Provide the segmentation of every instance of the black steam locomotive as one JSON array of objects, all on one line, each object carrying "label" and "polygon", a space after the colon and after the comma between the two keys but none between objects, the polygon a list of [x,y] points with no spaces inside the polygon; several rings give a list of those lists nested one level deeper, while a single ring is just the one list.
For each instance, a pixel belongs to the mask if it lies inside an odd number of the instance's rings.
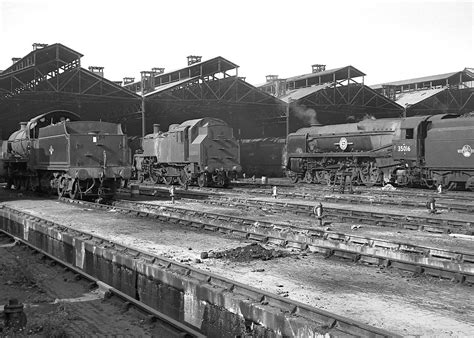
[{"label": "black steam locomotive", "polygon": [[71,112],[65,111],[52,111],[36,117],[25,123],[21,123],[21,128],[10,136],[8,140],[2,142],[0,173],[6,179],[8,187],[55,192],[60,196],[68,195],[72,198],[82,199],[87,197],[96,198],[107,198],[112,197],[122,181],[130,178],[131,174],[130,152],[126,137],[123,133],[119,124],[97,121],[79,121],[79,116]]},{"label": "black steam locomotive", "polygon": [[134,154],[134,174],[139,181],[150,180],[154,183],[164,183],[168,185],[175,183],[185,185],[196,183],[202,187],[210,185],[228,187],[231,177],[241,170],[239,158],[239,146],[233,135],[232,128],[220,119],[206,117],[187,121],[180,124],[171,125],[167,132],[160,131],[158,125],[154,126],[154,133],[145,136],[142,140],[142,150]]},{"label": "black steam locomotive", "polygon": [[443,115],[419,116],[400,119],[367,119],[357,123],[311,127],[303,128],[288,136],[287,141],[286,167],[288,175],[294,183],[300,178],[309,183],[327,183],[333,181],[340,171],[349,172],[353,182],[370,186],[385,181],[404,186],[417,186],[432,187],[440,185],[445,188],[462,188],[474,190],[474,116]]}]

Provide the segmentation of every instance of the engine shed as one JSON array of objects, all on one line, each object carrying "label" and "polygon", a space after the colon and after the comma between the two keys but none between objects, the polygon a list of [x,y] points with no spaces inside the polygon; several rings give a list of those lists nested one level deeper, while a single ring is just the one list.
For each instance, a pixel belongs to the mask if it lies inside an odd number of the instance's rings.
[{"label": "engine shed", "polygon": [[[285,130],[285,103],[277,98],[260,90],[247,82],[238,73],[238,65],[220,56],[204,61],[199,56],[188,56],[188,66],[174,71],[164,72],[164,68],[155,68],[150,71],[141,71],[141,81],[135,82],[133,78],[124,78],[124,81],[110,81],[104,77],[104,67],[92,66],[87,69],[81,67],[82,54],[60,43],[50,45],[35,43],[32,51],[22,58],[12,58],[13,64],[0,73],[0,114],[3,123],[0,127],[0,138],[5,139],[17,128],[19,122],[28,120],[34,116],[53,110],[66,110],[78,113],[83,120],[100,120],[121,123],[125,132],[131,137],[144,135],[151,132],[154,124],[160,124],[164,130],[170,125],[192,119],[207,117],[221,118],[232,126],[236,137],[243,138],[283,135]],[[268,123],[269,119],[276,123]]]},{"label": "engine shed", "polygon": [[443,114],[449,113],[460,114],[464,114],[474,111],[474,70],[471,68],[466,68],[460,71],[398,81],[374,85],[370,87],[403,107],[405,116]]},{"label": "engine shed", "polygon": [[103,67],[91,67],[87,70],[81,67],[81,60],[82,54],[60,43],[50,45],[34,43],[32,51],[22,58],[12,58],[13,64],[0,73],[0,115],[2,122],[0,129],[0,135],[2,139],[8,138],[11,133],[18,128],[18,123],[29,120],[33,117],[54,110],[65,110],[75,112],[84,120],[101,120],[115,122],[121,122],[126,120],[128,116],[136,113],[140,108],[140,96],[103,76]]},{"label": "engine shed", "polygon": [[326,70],[326,65],[314,64],[311,73],[295,76],[280,80],[277,75],[268,75],[266,83],[257,87],[279,98],[289,105],[289,132],[294,131],[300,127],[317,124],[330,124],[352,122],[358,121],[368,115],[377,118],[399,117],[403,111],[403,107],[364,84],[365,73],[352,66],[348,66]]},{"label": "engine shed", "polygon": [[238,139],[267,136],[279,136],[285,133],[285,124],[286,104],[281,100],[267,93],[262,91],[245,81],[244,77],[239,76],[238,65],[220,56],[202,62],[200,56],[188,56],[188,66],[174,71],[164,72],[164,68],[156,68],[151,72],[141,72],[141,81],[127,84],[123,86],[144,96],[145,112],[145,134],[151,131],[153,124],[159,123],[165,131],[170,124],[180,123],[186,120],[204,117],[213,117],[222,119],[233,127],[235,135]]}]

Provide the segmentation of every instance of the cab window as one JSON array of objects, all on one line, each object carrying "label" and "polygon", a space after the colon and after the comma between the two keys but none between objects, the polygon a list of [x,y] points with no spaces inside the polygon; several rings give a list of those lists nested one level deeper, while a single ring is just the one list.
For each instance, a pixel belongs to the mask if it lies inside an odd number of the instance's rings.
[{"label": "cab window", "polygon": [[414,129],[412,128],[408,129],[403,130],[405,131],[405,139],[413,139],[414,137]]}]

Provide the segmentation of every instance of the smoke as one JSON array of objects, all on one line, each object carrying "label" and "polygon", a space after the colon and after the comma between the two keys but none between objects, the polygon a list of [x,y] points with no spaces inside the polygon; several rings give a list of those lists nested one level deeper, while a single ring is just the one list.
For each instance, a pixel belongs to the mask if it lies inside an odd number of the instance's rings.
[{"label": "smoke", "polygon": [[363,120],[376,120],[376,118],[372,115],[367,113],[367,114],[364,115],[362,119]]},{"label": "smoke", "polygon": [[318,120],[317,119],[317,114],[315,110],[311,108],[307,108],[304,106],[300,106],[294,105],[296,106],[292,106],[292,111],[295,116],[306,123],[307,124],[311,125],[316,124],[320,124]]}]

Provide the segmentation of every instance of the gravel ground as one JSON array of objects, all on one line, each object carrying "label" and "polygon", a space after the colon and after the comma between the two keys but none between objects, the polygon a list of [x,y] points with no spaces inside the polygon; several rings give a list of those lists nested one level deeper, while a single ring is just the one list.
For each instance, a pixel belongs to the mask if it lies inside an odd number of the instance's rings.
[{"label": "gravel ground", "polygon": [[[191,229],[180,225],[159,223],[153,220],[129,218],[113,212],[103,212],[46,200],[19,200],[5,204],[55,222],[104,237],[125,245],[173,259],[207,271],[335,313],[372,325],[404,335],[469,336],[474,332],[474,299],[472,287],[426,277],[415,277],[410,274],[376,268],[339,260],[327,259],[317,255],[286,251],[284,257],[272,257],[266,260],[256,259],[241,262],[234,259],[218,258],[200,259],[202,251],[210,253],[213,258],[215,253],[244,247],[252,242],[231,236]],[[270,251],[274,248],[262,246]],[[288,217],[280,215],[281,220]]]},{"label": "gravel ground", "polygon": [[[9,299],[17,299],[24,304],[24,309],[27,319],[26,328],[16,334],[20,336],[64,337],[94,336],[119,336],[124,335],[150,337],[155,334],[152,326],[146,324],[144,315],[139,313],[132,309],[124,310],[120,301],[112,298],[106,301],[103,298],[103,293],[96,289],[91,290],[88,282],[84,280],[76,281],[74,273],[65,271],[58,265],[53,266],[42,259],[40,254],[34,254],[20,246],[10,246],[5,237],[0,237],[0,313]],[[13,332],[3,327],[3,320],[0,320],[0,336],[12,336]]]},{"label": "gravel ground", "polygon": [[[227,206],[218,206],[196,202],[189,200],[183,199],[178,201],[172,206],[187,209],[217,213],[230,216],[251,218],[252,219],[303,227],[326,230],[375,239],[388,240],[422,246],[474,254],[473,241],[467,239],[455,238],[447,234],[440,234],[421,231],[408,230],[399,228],[368,225],[361,223],[345,223],[324,221],[324,226],[320,227],[318,220],[312,217],[290,214],[292,213],[283,214],[274,212],[264,207],[261,209],[252,208],[248,210],[243,210],[237,207]],[[158,205],[170,205],[169,201],[149,201],[143,203],[148,203]]]}]

